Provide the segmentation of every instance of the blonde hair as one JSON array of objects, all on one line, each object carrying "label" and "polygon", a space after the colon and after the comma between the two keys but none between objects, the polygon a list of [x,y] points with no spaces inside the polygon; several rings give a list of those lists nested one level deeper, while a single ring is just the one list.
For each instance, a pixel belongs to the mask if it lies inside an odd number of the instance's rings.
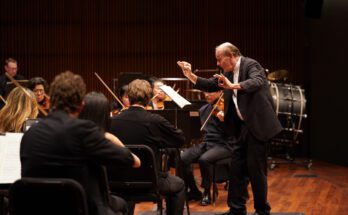
[{"label": "blonde hair", "polygon": [[0,132],[21,132],[24,122],[29,118],[35,119],[38,114],[38,105],[35,96],[33,92],[27,89],[21,89],[16,86],[9,94],[7,98],[6,104],[0,111]]}]

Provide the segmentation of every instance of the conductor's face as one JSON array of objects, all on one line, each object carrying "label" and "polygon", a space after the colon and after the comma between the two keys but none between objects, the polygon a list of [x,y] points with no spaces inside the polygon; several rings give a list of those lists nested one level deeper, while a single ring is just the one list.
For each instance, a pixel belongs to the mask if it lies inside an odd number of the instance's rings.
[{"label": "conductor's face", "polygon": [[17,68],[18,70],[17,63],[11,62],[9,62],[6,66],[5,64],[5,69],[6,73],[12,77],[14,77],[17,73]]},{"label": "conductor's face", "polygon": [[224,72],[233,72],[235,66],[237,62],[237,60],[235,56],[231,55],[232,56],[225,55],[223,51],[221,50],[217,50],[216,53],[217,66],[223,69]]}]

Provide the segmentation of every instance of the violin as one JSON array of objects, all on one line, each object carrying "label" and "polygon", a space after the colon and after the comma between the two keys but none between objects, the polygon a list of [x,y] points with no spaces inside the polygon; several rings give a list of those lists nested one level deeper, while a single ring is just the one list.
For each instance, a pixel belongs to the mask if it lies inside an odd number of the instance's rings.
[{"label": "violin", "polygon": [[119,114],[123,111],[129,108],[130,107],[125,107],[123,108],[119,109],[121,108],[119,108],[112,111],[111,111],[110,115],[112,116],[110,117],[115,116]]},{"label": "violin", "polygon": [[50,109],[50,97],[48,97],[45,93],[44,99],[40,102],[38,102],[38,105],[40,105],[42,109],[46,110],[44,111],[49,111]]},{"label": "violin", "polygon": [[213,106],[214,107],[216,108],[214,110],[213,108],[212,116],[213,114],[216,118],[217,114],[221,111],[224,112],[224,100],[222,97],[220,100],[219,98]]},{"label": "violin", "polygon": [[210,118],[212,115],[217,116],[217,115],[220,111],[224,111],[224,101],[223,97],[224,93],[221,93],[221,94],[217,101],[214,105],[213,108],[205,121],[201,127],[200,131],[202,131]]}]

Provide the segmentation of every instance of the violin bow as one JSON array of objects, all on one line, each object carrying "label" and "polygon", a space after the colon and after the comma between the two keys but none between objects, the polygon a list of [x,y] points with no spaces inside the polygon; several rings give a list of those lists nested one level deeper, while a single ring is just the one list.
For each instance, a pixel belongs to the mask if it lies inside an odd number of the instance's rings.
[{"label": "violin bow", "polygon": [[2,100],[4,104],[6,104],[6,100],[0,95],[0,100]]},{"label": "violin bow", "polygon": [[[24,89],[23,86],[21,86],[17,80],[16,80],[11,76],[6,73],[5,74],[9,79],[15,86],[20,88],[27,96],[32,97],[29,93],[29,92]],[[38,104],[38,108],[44,116],[47,116],[47,112]]]},{"label": "violin bow", "polygon": [[106,88],[117,101],[122,107],[124,110],[125,106],[124,105],[120,100],[108,86],[96,72],[94,73],[95,75],[99,80]]},{"label": "violin bow", "polygon": [[211,111],[203,124],[200,129],[200,131],[202,131],[208,121],[213,113],[217,107],[218,104],[221,100],[224,94],[225,93],[221,93],[221,94],[217,101],[214,105]]}]

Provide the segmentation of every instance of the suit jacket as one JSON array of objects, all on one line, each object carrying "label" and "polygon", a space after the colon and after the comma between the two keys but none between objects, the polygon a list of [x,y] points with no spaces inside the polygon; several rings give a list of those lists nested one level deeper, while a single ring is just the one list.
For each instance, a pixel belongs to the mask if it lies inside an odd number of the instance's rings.
[{"label": "suit jacket", "polygon": [[112,211],[109,205],[105,181],[105,177],[101,173],[101,164],[114,163],[123,163],[126,165],[132,165],[134,161],[130,151],[126,148],[119,147],[104,138],[101,132],[93,122],[86,120],[70,118],[68,114],[63,111],[54,111],[34,125],[24,134],[21,142],[20,153],[22,168],[22,177],[56,177],[71,178],[76,180],[83,186],[86,191],[90,214],[111,215],[116,213]]},{"label": "suit jacket", "polygon": [[[241,56],[241,61],[238,81],[243,90],[238,90],[237,99],[238,107],[244,119],[245,124],[253,135],[260,141],[267,141],[273,137],[281,131],[282,127],[275,113],[272,99],[268,83],[265,75],[264,70],[258,62],[252,59]],[[224,89],[225,113],[225,120],[227,131],[230,135],[239,135],[239,128],[240,120],[236,112],[236,108],[232,98],[233,91]],[[221,90],[221,89],[218,85],[216,78],[207,79],[199,77],[196,83],[195,88],[211,92]],[[224,74],[233,84],[233,72],[224,72]]]},{"label": "suit jacket", "polygon": [[151,147],[155,155],[157,162],[159,168],[160,166],[160,155],[159,148],[177,148],[183,145],[185,138],[183,133],[180,129],[176,129],[171,123],[161,116],[147,111],[140,107],[131,106],[126,110],[123,111],[118,115],[112,118],[111,123],[111,127],[110,132],[118,137],[123,143],[128,145],[135,144],[142,144]]}]

